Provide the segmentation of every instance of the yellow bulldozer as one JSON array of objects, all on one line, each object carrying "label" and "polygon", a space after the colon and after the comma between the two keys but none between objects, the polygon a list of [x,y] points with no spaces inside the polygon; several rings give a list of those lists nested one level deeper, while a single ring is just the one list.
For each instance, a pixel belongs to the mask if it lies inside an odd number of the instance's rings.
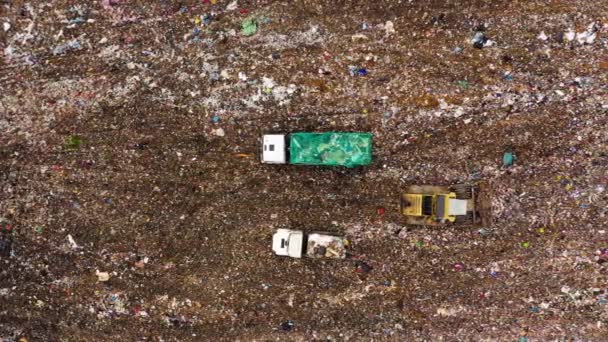
[{"label": "yellow bulldozer", "polygon": [[474,185],[468,184],[459,184],[448,186],[424,185],[409,185],[401,196],[401,212],[406,218],[406,223],[413,225],[445,225],[449,224],[478,226],[491,224],[491,202],[489,196],[489,185],[482,182]]}]

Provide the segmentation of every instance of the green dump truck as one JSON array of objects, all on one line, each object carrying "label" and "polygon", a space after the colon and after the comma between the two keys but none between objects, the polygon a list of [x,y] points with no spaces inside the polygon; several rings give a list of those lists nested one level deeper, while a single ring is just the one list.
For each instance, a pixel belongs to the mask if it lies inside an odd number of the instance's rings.
[{"label": "green dump truck", "polygon": [[370,165],[372,160],[372,133],[346,132],[325,132],[322,133],[265,134],[262,138],[262,162],[272,164],[289,164],[335,166],[352,167]]}]

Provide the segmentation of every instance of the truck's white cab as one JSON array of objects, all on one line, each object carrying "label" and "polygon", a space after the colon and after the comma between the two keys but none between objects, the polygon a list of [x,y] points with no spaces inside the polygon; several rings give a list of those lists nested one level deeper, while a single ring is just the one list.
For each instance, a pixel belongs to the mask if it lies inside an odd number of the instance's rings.
[{"label": "truck's white cab", "polygon": [[286,135],[282,134],[270,134],[266,135],[263,135],[263,140],[262,163],[277,164],[284,164],[287,162],[286,157],[287,156],[286,149]]},{"label": "truck's white cab", "polygon": [[273,243],[272,248],[275,254],[281,256],[287,256],[295,258],[301,258],[303,253],[304,235],[303,231],[299,231],[287,229],[278,229],[273,236]]}]

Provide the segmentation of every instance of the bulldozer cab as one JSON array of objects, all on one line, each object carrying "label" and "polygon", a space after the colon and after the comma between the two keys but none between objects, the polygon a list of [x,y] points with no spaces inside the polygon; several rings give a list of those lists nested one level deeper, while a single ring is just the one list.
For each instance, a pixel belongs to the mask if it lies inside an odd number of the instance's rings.
[{"label": "bulldozer cab", "polygon": [[[439,222],[454,222],[456,219],[456,215],[460,214],[463,203],[456,199],[456,193],[438,194],[406,194],[403,195],[402,202],[402,213],[407,216],[427,217],[429,220]],[[464,208],[466,214],[466,203],[464,203],[465,207]]]}]

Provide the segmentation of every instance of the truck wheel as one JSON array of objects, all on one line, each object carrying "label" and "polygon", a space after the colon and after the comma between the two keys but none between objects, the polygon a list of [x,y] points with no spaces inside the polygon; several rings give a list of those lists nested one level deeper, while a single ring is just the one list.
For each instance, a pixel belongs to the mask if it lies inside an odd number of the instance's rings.
[{"label": "truck wheel", "polygon": [[471,199],[472,197],[472,186],[464,184],[453,185],[453,189],[458,199]]}]

